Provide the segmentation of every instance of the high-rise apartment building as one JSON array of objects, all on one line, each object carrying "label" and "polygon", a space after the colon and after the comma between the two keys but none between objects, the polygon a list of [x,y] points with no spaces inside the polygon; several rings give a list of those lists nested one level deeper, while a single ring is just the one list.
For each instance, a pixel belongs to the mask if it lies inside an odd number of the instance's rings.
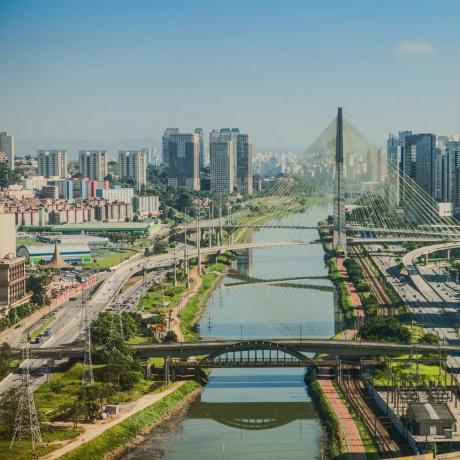
[{"label": "high-rise apartment building", "polygon": [[43,176],[46,178],[54,177],[65,178],[67,177],[67,152],[64,150],[38,150],[38,169],[39,175]]},{"label": "high-rise apartment building", "polygon": [[[248,134],[242,134],[238,128],[222,128],[218,133],[219,142],[231,142],[233,150],[234,178],[234,184],[239,192],[244,194],[253,192],[253,154],[252,135]],[[217,137],[217,130],[215,130],[211,133],[210,140],[213,135]],[[211,169],[213,168],[211,164]]]},{"label": "high-rise apartment building", "polygon": [[211,182],[211,190],[220,193],[231,193],[234,191],[235,181],[235,152],[234,141],[226,133],[222,135],[218,130],[213,130],[210,134],[209,142],[210,158]]},{"label": "high-rise apartment building", "polygon": [[166,165],[169,165],[169,139],[170,135],[179,133],[179,129],[177,128],[167,128],[164,132],[162,139],[162,163]]},{"label": "high-rise apartment building", "polygon": [[[198,133],[182,133],[174,132],[168,134],[167,152],[169,160],[168,179],[168,184],[177,187],[184,187],[190,190],[200,190],[200,178],[199,174],[200,154],[200,142]],[[163,140],[166,140],[164,135]]]},{"label": "high-rise apartment building", "polygon": [[6,132],[0,132],[0,151],[6,158],[8,162],[8,167],[13,170],[14,169],[15,153],[14,137]]},{"label": "high-rise apartment building", "polygon": [[122,180],[131,180],[135,181],[138,190],[147,183],[146,176],[146,172],[147,164],[145,152],[123,150],[118,152],[119,175]]},{"label": "high-rise apartment building", "polygon": [[87,177],[92,180],[102,181],[106,177],[108,173],[107,166],[107,155],[106,151],[102,150],[79,150],[79,170],[83,177]]}]

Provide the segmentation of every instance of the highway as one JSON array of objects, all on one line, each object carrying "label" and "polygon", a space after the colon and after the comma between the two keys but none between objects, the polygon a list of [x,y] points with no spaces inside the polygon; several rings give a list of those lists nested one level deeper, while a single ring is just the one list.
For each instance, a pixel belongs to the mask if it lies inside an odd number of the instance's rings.
[{"label": "highway", "polygon": [[[392,285],[403,301],[412,308],[416,322],[427,331],[438,335],[443,342],[451,344],[460,344],[459,337],[455,329],[455,325],[460,324],[460,314],[458,310],[458,301],[450,295],[444,298],[442,283],[436,282],[431,284],[422,276],[423,272],[419,272],[420,268],[414,263],[414,259],[426,253],[430,253],[438,250],[460,246],[458,243],[445,243],[422,247],[406,254],[402,257],[402,262],[406,269],[412,283],[400,278],[398,262],[393,254],[387,254],[383,251],[379,253],[378,249],[382,250],[381,245],[371,245],[367,246],[368,251],[373,253],[373,259],[381,271]],[[454,370],[460,370],[460,356],[449,355],[447,360],[450,367]]]}]

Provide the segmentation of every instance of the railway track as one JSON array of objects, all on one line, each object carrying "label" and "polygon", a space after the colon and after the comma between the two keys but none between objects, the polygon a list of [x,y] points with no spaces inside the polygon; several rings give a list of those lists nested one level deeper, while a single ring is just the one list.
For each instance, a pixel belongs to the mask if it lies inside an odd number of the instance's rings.
[{"label": "railway track", "polygon": [[393,310],[388,306],[392,303],[390,298],[385,289],[379,281],[372,269],[369,265],[368,261],[366,261],[360,248],[351,246],[350,250],[350,254],[352,254],[359,265],[370,284],[371,292],[375,297],[379,305],[379,311],[382,316],[390,316]]},{"label": "railway track", "polygon": [[394,428],[388,417],[380,414],[372,399],[367,393],[366,389],[363,382],[360,378],[352,377],[348,378],[344,377],[342,381],[342,388],[360,417],[364,422],[368,430],[373,436],[380,454],[385,458],[395,458],[412,452],[404,440]]}]

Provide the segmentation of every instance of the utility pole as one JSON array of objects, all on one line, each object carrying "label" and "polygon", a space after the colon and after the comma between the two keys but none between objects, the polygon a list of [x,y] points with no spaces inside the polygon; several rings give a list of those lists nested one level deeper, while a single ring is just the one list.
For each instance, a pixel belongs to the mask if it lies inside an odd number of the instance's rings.
[{"label": "utility pole", "polygon": [[212,247],[213,243],[213,235],[214,231],[212,219],[212,201],[210,201],[208,210],[209,218],[209,247]]},{"label": "utility pole", "polygon": [[91,348],[91,323],[87,313],[87,307],[86,303],[83,303],[82,322],[82,328],[84,332],[84,359],[82,377],[82,385],[94,385],[94,378],[92,365]]},{"label": "utility pole", "polygon": [[189,268],[188,258],[187,245],[187,228],[185,225],[184,230],[184,269],[186,277],[186,288],[189,289],[190,287]]},{"label": "utility pole", "polygon": [[176,253],[176,248],[174,248],[174,286],[177,286],[177,270]]},{"label": "utility pole", "polygon": [[221,195],[219,195],[219,234],[218,232],[219,247],[222,243],[223,234],[222,227],[222,210]]},{"label": "utility pole", "polygon": [[196,245],[197,247],[198,267],[198,275],[201,275],[202,268],[201,265],[201,225],[201,204],[199,200],[198,202],[197,225]]},{"label": "utility pole", "polygon": [[15,420],[15,425],[13,435],[10,446],[10,450],[16,440],[20,442],[23,438],[26,432],[30,432],[30,436],[32,445],[32,449],[34,452],[36,441],[43,445],[43,444],[33,393],[30,384],[30,351],[27,347],[22,350],[22,358],[23,364],[21,378],[20,392],[17,410]]}]

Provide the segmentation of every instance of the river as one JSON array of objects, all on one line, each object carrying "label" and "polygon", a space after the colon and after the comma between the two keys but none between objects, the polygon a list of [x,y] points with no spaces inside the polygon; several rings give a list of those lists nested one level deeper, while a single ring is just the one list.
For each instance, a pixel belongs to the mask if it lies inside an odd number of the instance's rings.
[{"label": "river", "polygon": [[[201,396],[177,418],[146,436],[145,441],[125,454],[124,458],[139,460],[162,458],[166,460],[263,459],[298,459],[307,460],[319,458],[322,429],[304,384],[304,369],[293,368],[275,369],[214,369]],[[293,246],[251,250],[239,255],[235,265],[238,276],[226,276],[212,294],[200,323],[201,337],[235,338],[330,337],[340,329],[340,318],[324,262],[324,254],[321,245]],[[253,233],[253,241],[297,239],[315,239],[319,237],[315,230],[262,229]],[[308,218],[301,220],[307,225],[314,225],[328,214],[328,205],[315,205],[306,212]],[[298,219],[298,215],[281,217],[277,222],[288,224]],[[283,284],[262,284],[260,280],[287,279]],[[291,279],[299,276],[312,277],[301,281]],[[239,286],[228,287],[229,283],[243,283]],[[297,287],[294,283],[308,286]]]}]

